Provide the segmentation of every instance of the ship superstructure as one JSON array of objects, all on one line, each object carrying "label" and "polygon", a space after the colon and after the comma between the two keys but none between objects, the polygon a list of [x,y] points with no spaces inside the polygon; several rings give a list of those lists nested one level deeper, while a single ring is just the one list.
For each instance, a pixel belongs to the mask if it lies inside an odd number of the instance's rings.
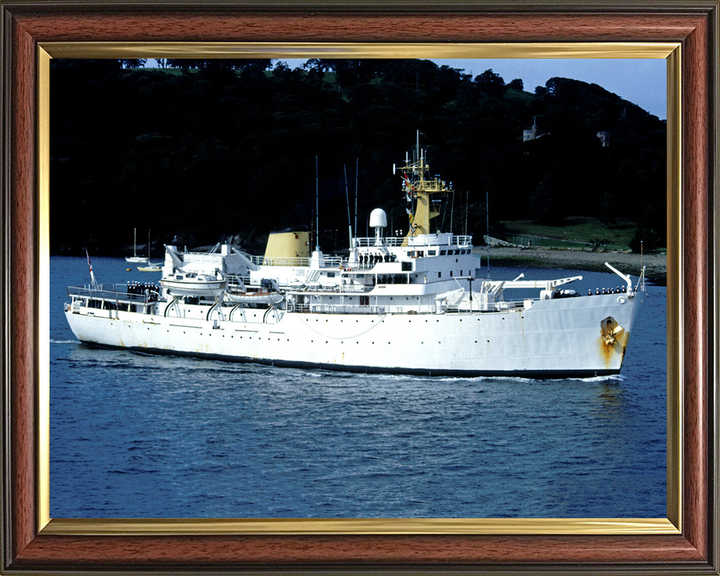
[{"label": "ship superstructure", "polygon": [[90,344],[147,351],[294,366],[363,371],[471,375],[517,375],[529,377],[588,376],[619,373],[644,292],[642,274],[634,286],[631,278],[610,267],[623,281],[622,288],[601,294],[579,295],[565,287],[580,276],[545,280],[526,280],[522,274],[510,282],[484,278],[470,237],[431,229],[441,202],[453,192],[452,187],[438,177],[430,178],[425,154],[417,145],[414,157],[396,170],[408,205],[409,223],[407,235],[388,234],[386,213],[378,208],[370,214],[371,237],[353,237],[348,256],[326,256],[318,247],[310,253],[311,239],[307,231],[288,231],[271,236],[264,256],[251,256],[230,245],[219,245],[209,253],[181,252],[174,246],[167,246],[160,286],[131,290],[126,286],[71,288],[65,314],[77,339]]}]

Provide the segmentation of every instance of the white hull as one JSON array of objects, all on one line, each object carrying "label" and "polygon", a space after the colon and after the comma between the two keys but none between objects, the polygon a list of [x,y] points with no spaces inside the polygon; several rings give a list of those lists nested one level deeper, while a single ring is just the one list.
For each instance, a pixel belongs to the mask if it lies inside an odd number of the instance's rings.
[{"label": "white hull", "polygon": [[150,265],[148,266],[142,267],[137,267],[137,270],[141,272],[162,272],[162,266],[158,265]]},{"label": "white hull", "polygon": [[147,257],[139,257],[136,256],[132,257],[126,257],[125,260],[130,263],[145,263],[148,261]]},{"label": "white hull", "polygon": [[[630,298],[625,294],[612,294],[536,302],[530,309],[487,313],[406,314],[338,314],[285,312],[274,309],[244,309],[240,307],[157,303],[157,314],[77,307],[66,311],[67,320],[76,337],[86,343],[156,352],[293,366],[350,370],[410,373],[484,375],[516,375],[530,377],[590,376],[619,373],[643,294]],[[603,343],[601,320],[612,316],[623,329],[611,345]]]},{"label": "white hull", "polygon": [[[607,265],[623,282],[623,288],[597,289],[595,295],[582,296],[564,287],[581,276],[548,280],[497,280],[483,279],[479,260],[473,255],[472,236],[441,232],[430,224],[453,194],[453,188],[437,176],[428,179],[429,167],[418,143],[414,159],[400,168],[410,227],[406,236],[382,234],[387,227],[387,214],[380,208],[371,211],[369,222],[375,237],[353,237],[347,257],[326,257],[317,246],[308,259],[297,244],[287,253],[268,252],[260,258],[237,251],[228,244],[204,253],[179,252],[175,246],[167,246],[160,292],[147,289],[141,294],[116,287],[70,288],[72,299],[65,312],[76,338],[91,344],[166,353],[296,366],[360,371],[482,375],[509,374],[530,377],[581,376],[619,373],[645,288],[640,280],[634,288],[630,277]],[[538,291],[533,297],[521,296],[527,290]],[[505,299],[505,292],[519,294],[515,299]],[[203,297],[211,302],[186,297]]]}]

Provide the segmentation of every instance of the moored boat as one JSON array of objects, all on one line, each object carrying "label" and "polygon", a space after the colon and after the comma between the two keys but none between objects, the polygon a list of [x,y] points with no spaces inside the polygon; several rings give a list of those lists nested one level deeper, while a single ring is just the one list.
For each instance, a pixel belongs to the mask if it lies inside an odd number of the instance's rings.
[{"label": "moored boat", "polygon": [[138,266],[137,269],[140,272],[162,272],[162,263],[152,263],[148,262],[146,266]]},{"label": "moored boat", "polygon": [[132,263],[145,263],[149,260],[147,257],[139,256],[137,255],[136,230],[134,227],[133,257],[125,257],[125,261]]}]

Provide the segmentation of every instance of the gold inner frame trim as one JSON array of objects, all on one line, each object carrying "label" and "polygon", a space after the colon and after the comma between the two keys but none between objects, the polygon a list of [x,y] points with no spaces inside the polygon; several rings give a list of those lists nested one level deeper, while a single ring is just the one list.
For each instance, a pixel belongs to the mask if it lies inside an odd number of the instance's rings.
[{"label": "gold inner frame trim", "polygon": [[541,535],[573,534],[578,535],[621,535],[639,534],[672,535],[680,533],[669,520],[657,519],[478,519],[432,518],[428,519],[191,519],[118,519],[53,519],[42,531],[43,535],[103,536],[114,535],[241,535],[245,534],[262,535],[326,535],[333,534],[436,535],[485,534],[522,535],[526,534]]},{"label": "gold inner frame trim", "polygon": [[580,59],[585,58],[648,59],[666,58],[678,48],[679,43],[629,43],[621,42],[599,43],[567,43],[441,44],[437,43],[405,44],[375,43],[371,44],[343,43],[324,44],[320,43],[220,43],[167,42],[159,43],[125,42],[48,42],[41,45],[53,58],[282,58],[302,59],[315,58],[541,58],[545,59],[564,58]]},{"label": "gold inner frame trim", "polygon": [[[38,320],[39,377],[37,398],[38,432],[38,529],[44,535],[181,535],[204,534],[224,535],[363,534],[418,534],[607,535],[680,534],[682,513],[682,375],[681,237],[681,68],[680,43],[561,43],[449,44],[237,43],[41,42],[38,47],[38,167],[39,249],[38,292],[40,316]],[[667,79],[668,170],[667,179],[668,211],[668,277],[667,488],[667,518],[569,519],[546,518],[502,519],[433,518],[427,519],[51,519],[49,485],[49,213],[50,209],[49,168],[50,59],[55,58],[282,58],[303,59],[314,58],[538,58],[667,59]]]}]

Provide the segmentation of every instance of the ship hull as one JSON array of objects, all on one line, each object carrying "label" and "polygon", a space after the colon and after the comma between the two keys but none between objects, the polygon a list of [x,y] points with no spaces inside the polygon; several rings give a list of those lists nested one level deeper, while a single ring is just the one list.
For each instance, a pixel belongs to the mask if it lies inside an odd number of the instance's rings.
[{"label": "ship hull", "polygon": [[[123,348],[151,353],[161,353],[288,366],[369,372],[445,375],[501,375],[540,378],[601,376],[619,373],[643,294],[638,292],[633,298],[621,293],[535,302],[531,308],[500,312],[424,314],[347,314],[307,312],[285,312],[274,309],[249,309],[175,304],[174,309],[160,302],[154,314],[84,308],[70,308],[65,312],[70,326],[79,341],[99,346]],[[614,332],[610,336],[604,328],[608,318],[613,319]]]}]

